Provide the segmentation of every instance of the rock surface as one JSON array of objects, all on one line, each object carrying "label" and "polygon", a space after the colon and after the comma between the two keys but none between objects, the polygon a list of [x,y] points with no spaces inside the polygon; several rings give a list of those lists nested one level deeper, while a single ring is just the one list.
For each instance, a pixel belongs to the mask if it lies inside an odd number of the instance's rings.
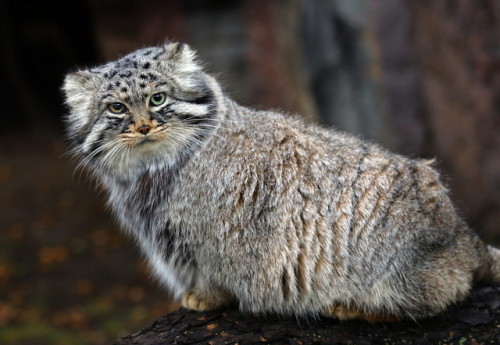
[{"label": "rock surface", "polygon": [[500,344],[500,287],[482,287],[474,290],[465,302],[455,306],[439,316],[415,322],[410,321],[388,324],[371,324],[359,321],[341,322],[335,319],[322,318],[318,319],[299,319],[274,316],[256,316],[244,315],[233,309],[205,312],[198,312],[181,309],[161,317],[145,328],[137,333],[118,340],[115,345],[139,344],[143,345],[166,344],[334,344]]}]

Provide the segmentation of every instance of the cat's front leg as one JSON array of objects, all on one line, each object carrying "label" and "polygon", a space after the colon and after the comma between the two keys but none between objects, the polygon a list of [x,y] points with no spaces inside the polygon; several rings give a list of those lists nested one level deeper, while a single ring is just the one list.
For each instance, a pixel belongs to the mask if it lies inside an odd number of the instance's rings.
[{"label": "cat's front leg", "polygon": [[200,311],[205,311],[219,309],[227,306],[231,304],[234,299],[229,293],[221,291],[215,292],[202,292],[198,290],[194,289],[193,290],[189,290],[184,293],[181,298],[181,305],[185,308]]}]

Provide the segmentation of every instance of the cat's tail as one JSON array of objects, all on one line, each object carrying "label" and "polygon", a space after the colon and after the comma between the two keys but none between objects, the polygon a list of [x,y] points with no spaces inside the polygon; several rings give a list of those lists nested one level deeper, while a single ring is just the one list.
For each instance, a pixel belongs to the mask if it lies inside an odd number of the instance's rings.
[{"label": "cat's tail", "polygon": [[478,262],[474,276],[474,281],[480,284],[495,285],[500,285],[500,249],[494,247],[485,243],[475,232],[472,231],[468,233],[472,236],[466,238],[466,242],[474,249],[471,253],[475,252],[476,255],[469,255],[473,260]]},{"label": "cat's tail", "polygon": [[492,246],[488,245],[487,247],[488,253],[490,257],[490,261],[488,266],[489,270],[487,277],[489,281],[495,284],[499,284],[500,286],[500,249],[496,248]]}]

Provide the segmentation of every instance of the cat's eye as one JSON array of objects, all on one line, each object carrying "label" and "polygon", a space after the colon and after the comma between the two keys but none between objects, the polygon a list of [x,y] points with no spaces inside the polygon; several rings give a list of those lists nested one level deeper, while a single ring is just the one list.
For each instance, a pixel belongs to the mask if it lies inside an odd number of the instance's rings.
[{"label": "cat's eye", "polygon": [[113,113],[116,114],[121,114],[125,112],[126,112],[127,109],[125,105],[121,103],[117,102],[116,103],[112,103],[108,105],[108,110]]},{"label": "cat's eye", "polygon": [[151,96],[149,102],[151,107],[152,106],[158,106],[163,104],[166,100],[166,94],[164,93],[156,93]]}]

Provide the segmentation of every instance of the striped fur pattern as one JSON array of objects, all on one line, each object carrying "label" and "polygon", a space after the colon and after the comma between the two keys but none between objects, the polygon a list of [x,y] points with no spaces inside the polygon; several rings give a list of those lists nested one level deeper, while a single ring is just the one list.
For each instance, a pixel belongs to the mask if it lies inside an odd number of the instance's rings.
[{"label": "striped fur pattern", "polygon": [[[484,244],[460,218],[431,162],[409,159],[349,135],[303,123],[299,119],[274,112],[252,110],[236,104],[225,95],[216,81],[204,72],[193,51],[186,44],[168,43],[163,46],[143,49],[108,64],[68,75],[63,87],[70,110],[66,120],[73,153],[101,182],[109,197],[109,205],[124,229],[136,239],[157,277],[188,308],[206,310],[237,302],[242,311],[305,315],[321,315],[377,321],[431,316],[466,297],[474,280],[500,280],[500,256],[497,250]],[[150,100],[158,92],[166,94],[166,102],[154,107]],[[118,102],[125,106],[126,112],[116,114],[110,111],[110,105]]]}]

